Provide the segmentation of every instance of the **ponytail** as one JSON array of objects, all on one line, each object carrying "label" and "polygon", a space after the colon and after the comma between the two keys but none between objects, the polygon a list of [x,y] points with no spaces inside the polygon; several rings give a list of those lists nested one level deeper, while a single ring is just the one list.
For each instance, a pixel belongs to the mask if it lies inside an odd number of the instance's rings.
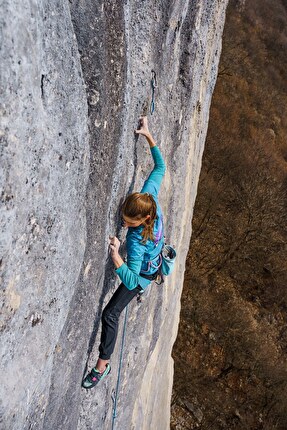
[{"label": "ponytail", "polygon": [[144,218],[149,215],[151,217],[147,219],[142,223],[144,228],[141,234],[143,239],[141,240],[144,245],[148,239],[154,241],[155,239],[153,232],[156,215],[157,206],[155,201],[151,194],[147,193],[132,193],[127,197],[122,206],[122,214],[130,218],[137,220]]}]

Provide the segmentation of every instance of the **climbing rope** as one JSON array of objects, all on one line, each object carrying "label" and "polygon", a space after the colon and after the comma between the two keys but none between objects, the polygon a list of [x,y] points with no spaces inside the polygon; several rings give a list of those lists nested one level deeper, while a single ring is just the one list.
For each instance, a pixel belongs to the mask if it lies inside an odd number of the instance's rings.
[{"label": "climbing rope", "polygon": [[114,430],[115,420],[117,416],[117,406],[118,394],[120,385],[121,373],[123,357],[124,344],[126,331],[128,315],[128,304],[125,309],[125,314],[123,330],[122,338],[121,343],[120,358],[119,362],[118,375],[116,388],[114,396],[112,397],[113,403],[113,407],[112,426],[112,430]]},{"label": "climbing rope", "polygon": [[155,109],[155,105],[154,96],[156,85],[157,87],[156,72],[153,70],[151,71],[152,75],[151,83],[152,93],[152,97],[150,109],[150,112],[152,115]]},{"label": "climbing rope", "polygon": [[[118,395],[120,386],[121,374],[123,358],[123,354],[124,346],[126,331],[128,315],[128,304],[125,309],[125,314],[123,330],[121,343],[120,356],[118,371],[118,375],[115,393],[112,397],[113,403],[112,427],[112,430],[114,430],[115,420],[117,416],[117,409]],[[151,71],[152,75],[151,83],[152,93],[152,98],[150,108],[150,113],[153,114],[155,107],[154,95],[156,86],[157,86],[156,76],[156,72],[153,70]],[[140,295],[137,300],[140,301]],[[147,104],[146,109],[147,111],[148,105],[148,104]]]}]

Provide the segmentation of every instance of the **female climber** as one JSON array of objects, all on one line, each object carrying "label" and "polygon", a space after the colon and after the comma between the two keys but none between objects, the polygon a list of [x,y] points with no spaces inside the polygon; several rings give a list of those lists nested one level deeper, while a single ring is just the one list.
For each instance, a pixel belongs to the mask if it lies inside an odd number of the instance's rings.
[{"label": "female climber", "polygon": [[82,382],[82,386],[87,389],[92,388],[109,373],[111,369],[109,361],[114,349],[117,336],[119,315],[133,298],[143,291],[151,282],[157,278],[161,259],[160,253],[164,244],[162,212],[158,202],[158,194],[166,167],[160,151],[149,131],[147,117],[145,116],[139,119],[139,129],[134,133],[145,136],[149,144],[154,163],[154,168],[145,182],[140,193],[136,192],[128,195],[123,204],[121,210],[123,226],[129,229],[126,237],[127,257],[127,265],[119,254],[120,242],[117,237],[110,237],[109,251],[118,275],[122,282],[103,311],[102,318],[102,330],[99,351],[99,357],[95,366]]}]

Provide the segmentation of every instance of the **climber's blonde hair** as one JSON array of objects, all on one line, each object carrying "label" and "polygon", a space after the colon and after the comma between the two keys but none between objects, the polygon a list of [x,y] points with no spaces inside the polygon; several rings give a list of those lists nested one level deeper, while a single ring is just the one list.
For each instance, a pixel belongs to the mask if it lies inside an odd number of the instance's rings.
[{"label": "climber's blonde hair", "polygon": [[156,217],[156,210],[157,208],[156,203],[151,194],[147,193],[140,193],[136,192],[129,195],[125,200],[122,206],[122,215],[127,217],[138,221],[144,218],[149,215],[151,216],[141,224],[145,227],[142,232],[142,242],[145,243],[149,239],[153,241],[155,240],[153,232],[154,224]]}]

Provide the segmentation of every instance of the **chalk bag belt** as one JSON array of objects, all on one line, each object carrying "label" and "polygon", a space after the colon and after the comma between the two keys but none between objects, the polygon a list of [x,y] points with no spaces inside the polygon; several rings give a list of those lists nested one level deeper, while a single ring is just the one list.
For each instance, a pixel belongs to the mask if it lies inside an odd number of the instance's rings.
[{"label": "chalk bag belt", "polygon": [[[156,257],[155,258],[155,259],[150,261],[148,262],[148,266],[147,270],[141,270],[142,273],[147,273],[149,272],[151,267],[156,268],[154,269],[159,269],[161,267],[162,263],[162,257],[161,253]],[[153,262],[156,260],[157,260],[158,257],[159,259],[159,263],[158,265]]]}]

